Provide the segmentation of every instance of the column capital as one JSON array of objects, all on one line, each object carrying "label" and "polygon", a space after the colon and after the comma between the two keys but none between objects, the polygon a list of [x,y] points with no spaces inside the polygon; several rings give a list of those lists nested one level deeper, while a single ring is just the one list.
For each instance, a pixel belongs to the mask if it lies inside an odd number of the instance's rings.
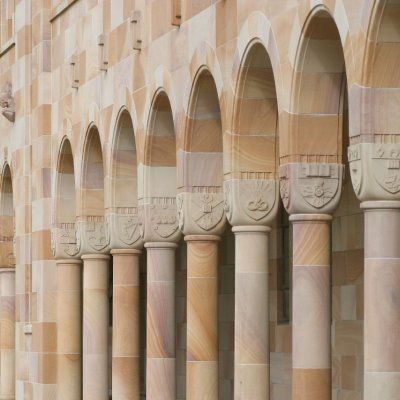
[{"label": "column capital", "polygon": [[224,182],[225,211],[228,220],[232,226],[268,225],[273,222],[277,214],[279,206],[279,181],[271,179],[231,179]]},{"label": "column capital", "polygon": [[106,220],[109,231],[110,239],[110,248],[117,249],[139,249],[143,247],[143,241],[141,240],[140,221],[137,207],[115,207],[107,211]]},{"label": "column capital", "polygon": [[51,231],[51,242],[52,252],[55,259],[70,259],[70,260],[79,258],[80,247],[77,240],[76,226],[75,222],[62,222],[54,224],[54,225]]},{"label": "column capital", "polygon": [[339,202],[341,195],[344,165],[335,163],[291,163],[280,166],[280,193],[285,208],[289,214],[332,214]]},{"label": "column capital", "polygon": [[360,201],[365,202],[378,200],[387,201],[400,201],[400,144],[359,143],[348,147],[348,156],[350,167],[350,173],[353,186],[355,193]]},{"label": "column capital", "polygon": [[139,207],[140,227],[142,240],[146,243],[151,242],[165,242],[174,243],[178,242],[181,236],[178,223],[178,213],[175,197],[152,197],[142,201],[142,203]]},{"label": "column capital", "polygon": [[185,235],[220,235],[224,230],[226,221],[225,210],[225,206],[223,193],[219,192],[195,192],[193,193],[185,192],[177,194],[177,203],[179,227]]}]

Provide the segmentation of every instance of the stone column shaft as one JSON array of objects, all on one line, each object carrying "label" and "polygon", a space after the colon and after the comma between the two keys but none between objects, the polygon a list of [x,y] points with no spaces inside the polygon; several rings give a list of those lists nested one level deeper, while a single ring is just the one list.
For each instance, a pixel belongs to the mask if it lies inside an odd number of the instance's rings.
[{"label": "stone column shaft", "polygon": [[109,396],[108,389],[108,327],[109,313],[108,280],[109,275],[108,266],[109,256],[98,254],[82,255],[84,264],[83,279],[83,399],[88,400],[108,400]]},{"label": "stone column shaft", "polygon": [[400,234],[400,201],[387,201],[373,202],[362,202],[361,206],[365,211],[365,247],[364,326],[364,400],[393,400],[399,398],[400,390],[400,337],[399,333],[400,319],[400,250],[399,242]]},{"label": "stone column shaft", "polygon": [[139,400],[140,396],[140,342],[139,315],[140,311],[139,304],[139,257],[142,252],[138,250],[122,249],[110,251],[113,256],[113,324],[112,347],[112,395],[114,400]]},{"label": "stone column shaft", "polygon": [[293,400],[331,400],[331,299],[330,276],[330,226],[331,216],[323,214],[295,214],[290,217],[293,227],[293,355]]},{"label": "stone column shaft", "polygon": [[175,300],[175,251],[178,246],[174,243],[159,242],[161,243],[146,243],[147,255],[147,368],[146,397],[150,400],[176,400],[176,356],[175,345],[176,341]]},{"label": "stone column shaft", "polygon": [[242,226],[232,228],[235,235],[235,335],[234,366],[234,400],[256,399],[269,400],[269,304],[268,297],[269,293],[268,286],[268,234],[270,228],[259,226]]},{"label": "stone column shaft", "polygon": [[209,235],[189,235],[184,237],[187,244],[187,378],[187,400],[218,400],[218,246],[219,236]]},{"label": "stone column shaft", "polygon": [[0,278],[1,284],[0,291],[1,295],[0,300],[0,338],[1,342],[0,355],[0,369],[1,373],[0,378],[0,399],[9,400],[13,400],[15,397],[15,268],[8,268],[6,269],[0,269]]},{"label": "stone column shaft", "polygon": [[80,400],[82,397],[82,305],[81,284],[82,280],[81,275],[81,260],[67,259],[56,261],[57,265],[57,374],[57,400]]}]

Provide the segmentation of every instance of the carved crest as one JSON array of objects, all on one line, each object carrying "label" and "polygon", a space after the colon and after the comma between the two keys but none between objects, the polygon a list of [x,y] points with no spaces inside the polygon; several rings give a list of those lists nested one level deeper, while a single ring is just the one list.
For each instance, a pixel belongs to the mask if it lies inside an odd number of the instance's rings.
[{"label": "carved crest", "polygon": [[132,245],[134,243],[140,238],[139,219],[137,215],[117,215],[117,224],[118,236],[120,240],[124,243],[128,245]]},{"label": "carved crest", "polygon": [[246,214],[251,218],[256,221],[260,220],[266,216],[274,205],[275,201],[275,187],[270,182],[259,180],[246,180],[241,183],[240,200]]},{"label": "carved crest", "polygon": [[100,251],[107,247],[110,241],[110,238],[108,230],[107,221],[103,220],[105,219],[101,217],[99,218],[92,218],[86,222],[86,229],[87,241],[91,248],[96,251]]},{"label": "carved crest", "polygon": [[208,193],[202,193],[200,194],[193,194],[192,199],[192,205],[193,219],[196,224],[201,228],[206,231],[208,231],[215,227],[222,219],[224,214],[224,201],[221,195]]},{"label": "carved crest", "polygon": [[52,229],[51,235],[53,256],[57,256],[55,255],[60,252],[65,254],[68,257],[74,257],[79,253],[80,249],[80,243],[78,243],[76,232],[75,223],[60,223],[56,228]]},{"label": "carved crest", "polygon": [[373,150],[372,159],[372,171],[376,181],[383,189],[392,194],[400,193],[400,150],[398,146],[380,146]]},{"label": "carved crest", "polygon": [[316,208],[321,208],[330,202],[335,196],[339,187],[339,180],[337,168],[329,164],[303,164],[299,171],[298,184],[300,188],[300,192],[303,198],[307,203]]},{"label": "carved crest", "polygon": [[175,205],[152,205],[151,210],[151,222],[153,230],[162,238],[168,238],[176,232],[178,228],[177,211]]},{"label": "carved crest", "polygon": [[15,122],[15,102],[14,98],[12,94],[12,86],[11,82],[7,81],[3,86],[0,91],[0,107],[3,108],[2,114],[6,118],[11,122]]}]

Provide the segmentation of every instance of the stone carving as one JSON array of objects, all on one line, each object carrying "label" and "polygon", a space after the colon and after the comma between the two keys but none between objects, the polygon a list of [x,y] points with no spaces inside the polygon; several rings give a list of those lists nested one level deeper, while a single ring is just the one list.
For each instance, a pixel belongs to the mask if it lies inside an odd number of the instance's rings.
[{"label": "stone carving", "polygon": [[277,196],[278,196],[277,185],[277,181],[270,179],[232,179],[224,182],[225,204],[225,210],[228,220],[233,226],[246,225],[265,225],[271,222],[276,214]]},{"label": "stone carving", "polygon": [[348,148],[348,156],[350,167],[350,171],[353,187],[357,196],[361,201],[376,200],[400,200],[400,144],[390,144],[360,143],[362,144],[353,145]]},{"label": "stone carving", "polygon": [[271,200],[270,195],[273,193],[274,189],[271,183],[267,181],[251,180],[243,182],[242,186],[241,197],[243,202],[246,206],[243,208],[248,216],[256,221],[260,220],[267,215],[273,205],[275,200],[273,194]]},{"label": "stone carving", "polygon": [[381,145],[374,148],[372,154],[372,171],[374,172],[374,176],[377,182],[383,189],[392,194],[400,193],[400,148],[397,146],[385,146]]},{"label": "stone carving", "polygon": [[[181,193],[177,194],[178,214],[179,225],[185,235],[196,234],[203,234],[207,233],[212,234],[219,234],[223,231],[225,223],[225,214],[224,212],[226,204],[222,193],[210,193],[210,191],[205,192],[185,193]],[[207,188],[201,188],[204,190]]]},{"label": "stone carving", "polygon": [[107,225],[110,231],[109,235],[110,237],[110,246],[113,248],[126,248],[141,247],[140,238],[141,233],[140,230],[140,224],[137,207],[117,207],[110,212],[106,217]]},{"label": "stone carving", "polygon": [[12,86],[11,82],[7,81],[2,88],[0,92],[0,107],[4,109],[3,110],[2,113],[5,118],[11,122],[15,122],[15,101],[12,92]]},{"label": "stone carving", "polygon": [[80,249],[76,233],[75,223],[60,223],[52,229],[51,236],[53,256],[57,258],[67,258],[74,257],[78,255]]},{"label": "stone carving", "polygon": [[142,237],[145,242],[150,242],[163,241],[174,242],[178,240],[180,235],[178,223],[178,212],[175,198],[169,197],[155,197],[148,199],[149,203],[143,204],[140,208],[140,214],[142,217]]},{"label": "stone carving", "polygon": [[224,202],[221,196],[215,196],[215,194],[205,193],[200,194],[192,195],[192,209],[194,212],[193,218],[196,224],[201,228],[206,231],[208,231],[215,227],[221,221],[224,214]]},{"label": "stone carving", "polygon": [[283,203],[285,207],[290,214],[297,213],[305,213],[316,212],[331,213],[336,207],[340,198],[343,172],[343,165],[335,164],[308,163],[302,164],[289,164],[285,165],[280,168],[280,176],[281,180],[280,187],[280,191]]},{"label": "stone carving", "polygon": [[109,234],[107,221],[102,217],[89,217],[88,221],[86,221],[86,227],[85,232],[87,236],[86,240],[92,249],[96,251],[100,251],[105,249],[109,245],[110,241],[110,236]]}]

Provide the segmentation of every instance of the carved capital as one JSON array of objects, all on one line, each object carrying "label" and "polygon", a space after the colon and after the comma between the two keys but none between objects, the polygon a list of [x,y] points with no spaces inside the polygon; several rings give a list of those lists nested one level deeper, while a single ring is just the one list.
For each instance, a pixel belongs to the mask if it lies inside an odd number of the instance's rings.
[{"label": "carved capital", "polygon": [[340,164],[302,163],[285,164],[280,167],[280,192],[283,203],[286,209],[289,214],[299,214],[318,213],[331,214],[337,206],[340,200],[342,185],[344,166]]},{"label": "carved capital", "polygon": [[57,259],[79,258],[79,254],[80,250],[77,239],[76,232],[76,227],[75,223],[60,223],[53,227],[51,234],[51,241],[53,256]]},{"label": "carved capital", "polygon": [[400,200],[400,144],[387,144],[362,143],[354,145],[348,147],[348,156],[350,167],[350,174],[354,190],[358,198],[362,201],[368,201],[381,200],[385,201]]},{"label": "carved capital", "polygon": [[207,234],[218,235],[222,233],[224,229],[226,220],[224,208],[224,198],[222,193],[179,193],[177,196],[177,202],[179,225],[180,228],[185,235],[198,235]]},{"label": "carved capital", "polygon": [[274,180],[258,179],[233,179],[224,182],[225,212],[229,221],[232,226],[267,225],[271,223],[276,216],[278,208],[279,182]]},{"label": "carved capital", "polygon": [[156,242],[178,242],[181,235],[178,224],[178,215],[176,203],[176,198],[168,197],[164,197],[162,198],[151,198],[148,203],[146,203],[140,206],[141,226],[141,230],[142,238],[145,243]]},{"label": "carved capital", "polygon": [[107,253],[110,249],[110,233],[107,220],[102,216],[89,216],[82,220],[77,222],[76,225],[77,244],[80,249],[79,255],[92,254],[102,254]]},{"label": "carved capital", "polygon": [[110,232],[110,247],[113,249],[140,249],[143,245],[140,234],[140,229],[138,211],[137,207],[119,207],[107,215],[107,221]]}]

